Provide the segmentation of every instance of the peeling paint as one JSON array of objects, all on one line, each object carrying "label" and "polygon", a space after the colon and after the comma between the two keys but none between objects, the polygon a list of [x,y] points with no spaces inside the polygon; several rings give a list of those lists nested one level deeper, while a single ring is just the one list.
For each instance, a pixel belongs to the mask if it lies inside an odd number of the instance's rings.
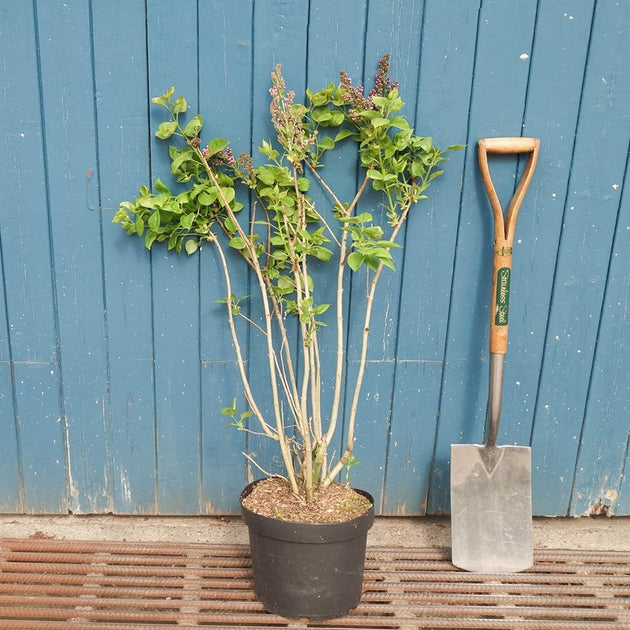
[{"label": "peeling paint", "polygon": [[[66,434],[66,440],[67,474],[68,489],[70,501],[69,512],[76,513],[81,513],[79,497],[79,491],[74,482],[72,470],[70,446],[70,442]],[[64,423],[64,425],[67,434],[67,423]]]},{"label": "peeling paint", "polygon": [[589,505],[586,515],[591,517],[598,516],[612,516],[614,511],[614,506],[618,497],[618,492],[613,489],[608,489],[603,491],[600,497],[593,504]]},{"label": "peeling paint", "polygon": [[122,467],[119,472],[120,478],[120,482],[124,498],[126,502],[130,505],[132,504],[132,498],[129,480],[128,478],[127,471]]}]

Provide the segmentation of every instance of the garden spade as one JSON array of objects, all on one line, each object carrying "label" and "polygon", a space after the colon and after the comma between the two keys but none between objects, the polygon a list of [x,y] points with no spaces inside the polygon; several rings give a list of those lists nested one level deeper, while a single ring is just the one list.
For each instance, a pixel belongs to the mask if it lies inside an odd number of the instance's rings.
[{"label": "garden spade", "polygon": [[[493,138],[478,140],[478,157],[482,179],[491,205],[494,219],[494,236],[492,302],[490,328],[490,370],[488,411],[485,444],[455,444],[451,446],[451,503],[452,563],[465,570],[483,573],[505,573],[522,571],[533,565],[531,486],[531,448],[523,446],[496,446],[500,419],[504,363],[508,343],[508,321],[512,252],[516,219],[533,174],[538,156],[540,141],[535,138]],[[525,168],[505,216],[490,176],[488,161],[488,153],[505,154],[529,153]]]}]

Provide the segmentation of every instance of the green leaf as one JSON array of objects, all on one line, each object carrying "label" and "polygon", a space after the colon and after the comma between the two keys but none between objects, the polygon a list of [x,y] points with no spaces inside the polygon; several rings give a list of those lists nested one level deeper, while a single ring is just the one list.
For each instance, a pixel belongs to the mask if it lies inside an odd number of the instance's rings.
[{"label": "green leaf", "polygon": [[372,240],[380,239],[383,235],[383,230],[379,225],[376,225],[363,228],[362,232],[365,237],[369,239],[374,239]]},{"label": "green leaf", "polygon": [[313,109],[312,114],[313,121],[320,124],[324,124],[328,122],[332,119],[332,112],[326,107],[317,107]]},{"label": "green leaf", "polygon": [[[231,416],[235,414],[236,412],[236,398],[233,398],[232,405],[231,407],[226,407],[220,408],[220,413]],[[228,300],[222,300],[224,302]]]},{"label": "green leaf", "polygon": [[183,97],[178,97],[173,103],[173,111],[177,114],[186,112],[188,108],[187,100]]},{"label": "green leaf", "polygon": [[366,255],[368,256],[363,256],[365,265],[374,271],[377,271],[380,264],[380,259],[375,255]]},{"label": "green leaf", "polygon": [[320,305],[313,307],[313,312],[318,315],[323,313],[327,311],[330,306],[330,304],[320,304]]},{"label": "green leaf", "polygon": [[175,87],[170,87],[163,95],[156,97],[152,98],[151,100],[154,104],[162,106],[166,106],[175,91]]},{"label": "green leaf", "polygon": [[148,220],[148,225],[153,231],[158,232],[161,223],[161,219],[159,210],[155,210],[151,215]]},{"label": "green leaf", "polygon": [[353,135],[353,131],[349,129],[343,129],[337,133],[334,139],[336,143],[337,142]]},{"label": "green leaf", "polygon": [[246,248],[245,241],[239,236],[235,237],[233,237],[229,242],[229,246],[233,248],[234,249],[240,250],[244,250]]},{"label": "green leaf", "polygon": [[269,141],[263,140],[261,145],[258,150],[261,153],[266,156],[270,159],[275,159],[279,155],[277,151],[273,148]]},{"label": "green leaf", "polygon": [[235,196],[235,189],[231,187],[221,187],[221,190],[224,200],[229,204],[234,200]]},{"label": "green leaf", "polygon": [[422,163],[418,161],[413,161],[415,162],[412,162],[410,170],[413,177],[421,177],[424,175],[425,171],[425,167]]},{"label": "green leaf", "polygon": [[357,271],[363,263],[365,259],[364,255],[357,252],[352,252],[348,257],[347,261],[349,266],[353,271]]},{"label": "green leaf", "polygon": [[203,191],[198,195],[197,199],[200,205],[209,206],[213,204],[218,198],[218,194],[215,187]]},{"label": "green leaf", "polygon": [[145,236],[145,240],[144,244],[147,249],[151,249],[151,247],[155,241],[157,237],[157,233],[153,232],[152,230],[148,230]]},{"label": "green leaf", "polygon": [[228,217],[226,217],[224,221],[224,224],[226,229],[230,234],[234,234],[236,231],[236,226],[232,220]]},{"label": "green leaf", "polygon": [[433,149],[433,141],[432,137],[417,137],[417,143],[419,148],[424,151],[428,152]]},{"label": "green leaf", "polygon": [[381,108],[388,108],[390,101],[388,97],[384,96],[374,96],[373,95],[372,100],[375,106]]},{"label": "green leaf", "polygon": [[393,262],[390,258],[379,258],[383,265],[389,268],[394,271],[396,270],[395,266]]},{"label": "green leaf", "polygon": [[397,243],[394,241],[384,240],[380,240],[375,243],[376,245],[381,247],[396,248],[401,248],[401,245]]},{"label": "green leaf", "polygon": [[120,207],[118,211],[115,214],[112,220],[113,223],[121,223],[130,220],[130,216],[126,207]]},{"label": "green leaf", "polygon": [[288,291],[290,292],[294,290],[295,286],[294,281],[290,277],[286,276],[279,276],[277,283],[278,288],[284,291]]},{"label": "green leaf", "polygon": [[331,117],[329,121],[329,125],[332,126],[338,127],[339,126],[343,123],[345,119],[345,115],[343,112],[339,111],[333,111]]},{"label": "green leaf", "polygon": [[190,214],[185,214],[181,215],[180,220],[180,224],[183,228],[190,229],[194,223],[195,215],[194,213],[188,213]]},{"label": "green leaf", "polygon": [[207,148],[208,152],[206,157],[210,157],[214,155],[226,147],[229,143],[228,141],[222,138],[215,138],[208,143]]},{"label": "green leaf", "polygon": [[329,261],[332,257],[333,253],[332,251],[324,247],[318,247],[315,251],[315,256],[320,260],[325,262]]},{"label": "green leaf", "polygon": [[199,242],[195,239],[187,239],[185,245],[186,254],[191,255],[197,251],[199,247]]},{"label": "green leaf", "polygon": [[285,260],[288,258],[288,254],[285,251],[281,250],[275,250],[270,254],[273,259],[280,262]]},{"label": "green leaf", "polygon": [[267,167],[261,166],[256,169],[256,174],[258,178],[261,182],[267,186],[272,186],[275,181],[275,177],[273,171]]},{"label": "green leaf", "polygon": [[135,230],[138,235],[141,236],[143,235],[145,227],[145,224],[143,219],[141,216],[137,216],[135,222]]},{"label": "green leaf", "polygon": [[194,156],[194,152],[191,148],[187,147],[179,151],[173,147],[171,147],[172,151],[170,153],[172,159],[171,168],[172,173],[176,174],[185,162],[192,160]]},{"label": "green leaf", "polygon": [[383,126],[388,126],[390,123],[389,119],[379,117],[377,118],[372,119],[372,125],[376,128],[385,127]]},{"label": "green leaf", "polygon": [[330,95],[325,92],[327,91],[322,91],[314,94],[309,90],[307,90],[307,94],[311,102],[314,107],[318,107],[326,105],[330,100]]},{"label": "green leaf", "polygon": [[402,116],[395,116],[390,119],[389,122],[391,126],[403,130],[409,130],[409,124],[406,118]]},{"label": "green leaf", "polygon": [[186,125],[183,130],[183,135],[189,138],[198,136],[203,126],[203,121],[202,117],[197,113]]},{"label": "green leaf", "polygon": [[334,148],[335,146],[335,141],[330,137],[328,136],[323,138],[321,143],[318,143],[318,147],[325,150],[329,150]]},{"label": "green leaf", "polygon": [[373,220],[373,217],[371,213],[367,212],[363,212],[355,216],[354,220],[356,223],[361,224],[369,222]]},{"label": "green leaf", "polygon": [[161,193],[166,193],[170,195],[170,191],[164,183],[158,178],[157,178],[154,185],[155,190]]},{"label": "green leaf", "polygon": [[158,127],[158,131],[154,134],[161,139],[166,139],[170,137],[176,131],[177,127],[177,123],[173,121],[168,121],[160,123]]}]

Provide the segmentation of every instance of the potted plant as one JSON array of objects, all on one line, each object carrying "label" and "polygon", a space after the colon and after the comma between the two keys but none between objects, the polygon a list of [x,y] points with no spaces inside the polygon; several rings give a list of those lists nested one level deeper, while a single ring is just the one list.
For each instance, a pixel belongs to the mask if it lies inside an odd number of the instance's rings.
[{"label": "potted plant", "polygon": [[[339,80],[316,92],[307,89],[305,103],[295,102],[295,94],[286,88],[280,64],[272,71],[270,115],[276,134],[275,142],[263,141],[259,150],[265,160],[256,166],[251,155],[235,156],[223,138],[201,142],[203,120],[199,114],[189,117],[187,101],[172,89],[152,101],[168,113],[155,134],[161,139],[175,141],[169,148],[172,172],[182,186],[173,191],[158,178],[152,190],[144,186],[135,200],[122,203],[113,220],[130,234],[144,237],[146,248],[165,241],[168,248],[191,255],[207,242],[214,249],[225,286],[224,307],[246,405],[241,412],[236,400],[221,410],[238,429],[260,433],[277,444],[284,467],[283,474],[270,474],[248,486],[241,495],[242,511],[250,532],[256,594],[269,610],[286,616],[322,619],[341,616],[357,605],[360,597],[366,538],[374,517],[371,495],[349,488],[346,474],[354,463],[355,427],[367,357],[371,312],[381,274],[394,269],[392,252],[411,211],[438,175],[445,157],[429,137],[417,136],[401,112],[404,104],[388,74],[389,56],[380,59],[373,90],[367,94],[342,71]],[[346,372],[348,302],[344,294],[351,273],[364,275],[365,285],[358,369],[350,376]],[[342,199],[325,179],[326,160],[341,144],[352,144],[361,173],[352,196]],[[259,403],[242,349],[242,335],[250,334],[265,347],[266,361],[254,371],[257,385],[263,377],[271,402],[268,409]],[[244,265],[252,276],[252,298],[233,294],[235,265]],[[336,439],[344,420],[344,445],[334,458]],[[322,285],[333,288],[333,298],[324,303],[320,298]],[[352,392],[342,421],[343,390]],[[244,455],[264,473],[264,466],[250,454]],[[333,389],[328,404],[324,405],[323,388]],[[345,470],[345,484],[336,481]]]}]

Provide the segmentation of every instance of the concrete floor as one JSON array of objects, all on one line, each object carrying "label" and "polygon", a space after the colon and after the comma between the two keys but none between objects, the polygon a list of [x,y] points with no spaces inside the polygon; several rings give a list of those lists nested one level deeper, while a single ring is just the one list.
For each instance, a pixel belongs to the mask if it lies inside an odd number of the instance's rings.
[{"label": "concrete floor", "polygon": [[[42,516],[0,515],[0,538],[42,538],[47,537],[70,540],[95,540],[141,542],[193,542],[221,544],[247,544],[247,530],[239,517],[163,517],[141,516]],[[594,518],[534,518],[534,548],[539,549],[565,549],[630,551],[630,517],[598,517]],[[448,517],[378,517],[368,537],[368,545],[375,546],[450,547],[450,521]]]}]

